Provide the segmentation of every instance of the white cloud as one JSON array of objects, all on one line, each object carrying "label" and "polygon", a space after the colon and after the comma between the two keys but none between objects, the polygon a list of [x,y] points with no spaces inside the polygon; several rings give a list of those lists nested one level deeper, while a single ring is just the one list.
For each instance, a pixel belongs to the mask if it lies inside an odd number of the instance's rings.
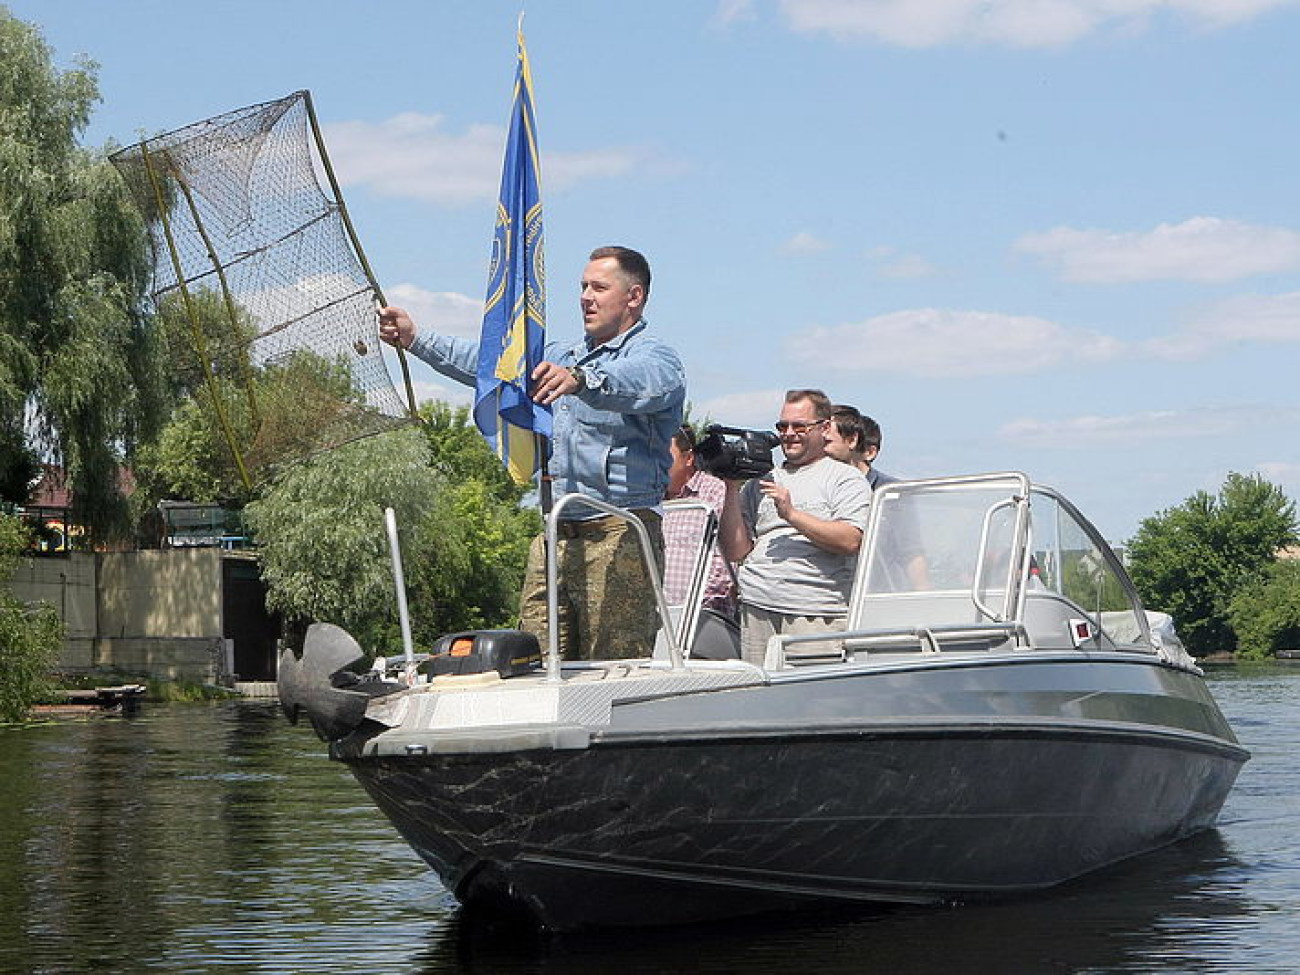
[{"label": "white cloud", "polygon": [[1195,217],[1176,225],[1162,224],[1150,231],[1125,233],[1059,227],[1045,233],[1025,235],[1016,242],[1013,249],[1043,259],[1069,281],[1093,283],[1115,283],[1166,279],[1220,283],[1253,275],[1300,269],[1300,233],[1281,227],[1265,227],[1211,217]]},{"label": "white cloud", "polygon": [[1108,27],[1127,32],[1142,30],[1155,15],[1167,12],[1181,14],[1198,26],[1216,28],[1247,21],[1267,11],[1297,4],[1297,0],[782,0],[782,10],[791,28],[798,32],[826,34],[839,41],[870,40],[912,48],[981,43],[1027,48],[1062,46]]},{"label": "white cloud", "polygon": [[[364,185],[385,196],[416,199],[443,205],[462,205],[497,197],[506,130],[498,126],[475,123],[460,133],[447,132],[443,116],[403,113],[379,123],[349,120],[325,126],[325,136],[335,169],[343,186]],[[562,190],[587,180],[609,178],[625,174],[643,160],[641,152],[625,149],[606,149],[585,153],[542,153],[542,180],[545,190]]]},{"label": "white cloud", "polygon": [[718,0],[712,20],[711,25],[717,28],[725,28],[735,23],[754,20],[756,16],[754,8],[754,0]]},{"label": "white cloud", "polygon": [[876,267],[875,272],[879,277],[900,280],[930,277],[937,273],[938,268],[921,256],[914,254],[899,254],[880,260]]},{"label": "white cloud", "polygon": [[1293,499],[1300,495],[1300,463],[1285,461],[1266,461],[1255,465],[1258,472],[1270,482],[1281,485],[1286,493]]},{"label": "white cloud", "polygon": [[1054,446],[1068,449],[1090,445],[1131,445],[1148,441],[1200,437],[1206,432],[1185,414],[1175,411],[1154,411],[1120,416],[1103,416],[1091,415],[1052,421],[1030,418],[1016,420],[1004,425],[999,432],[1002,438],[1024,446]]},{"label": "white cloud", "polygon": [[1020,446],[1072,449],[1098,445],[1111,447],[1134,446],[1160,441],[1181,440],[1210,440],[1233,437],[1261,426],[1294,425],[1300,418],[1300,410],[1293,408],[1248,406],[1240,407],[1173,411],[1153,411],[1109,416],[1088,415],[1058,420],[1031,418],[1018,419],[1001,426],[999,436]]},{"label": "white cloud", "polygon": [[783,253],[799,254],[816,253],[829,249],[831,245],[826,241],[807,231],[801,231],[796,233],[783,244],[781,248]]},{"label": "white cloud", "polygon": [[879,316],[860,323],[808,328],[789,337],[785,346],[791,361],[837,372],[886,372],[924,377],[960,377],[1035,373],[1066,361],[1102,361],[1116,357],[1123,344],[1111,337],[1084,330],[1071,330],[1041,318],[974,311],[915,309]]},{"label": "white cloud", "polygon": [[425,327],[447,335],[469,338],[477,338],[481,329],[484,301],[453,292],[433,292],[413,284],[402,283],[387,289],[385,296],[391,304],[404,308],[419,327]]},{"label": "white cloud", "polygon": [[740,426],[754,428],[766,428],[779,414],[785,395],[785,389],[764,389],[726,395],[692,404],[692,415],[698,418],[707,417],[713,422],[731,426]]},{"label": "white cloud", "polygon": [[433,400],[445,402],[457,406],[470,406],[473,402],[474,392],[468,387],[458,383],[450,382],[445,383],[427,380],[413,380],[412,387],[418,405]]},{"label": "white cloud", "polygon": [[1148,341],[1140,348],[1148,354],[1160,359],[1182,361],[1202,358],[1225,346],[1236,344],[1283,344],[1300,343],[1300,291],[1275,295],[1242,295],[1215,304],[1196,315],[1185,328],[1173,334]]}]

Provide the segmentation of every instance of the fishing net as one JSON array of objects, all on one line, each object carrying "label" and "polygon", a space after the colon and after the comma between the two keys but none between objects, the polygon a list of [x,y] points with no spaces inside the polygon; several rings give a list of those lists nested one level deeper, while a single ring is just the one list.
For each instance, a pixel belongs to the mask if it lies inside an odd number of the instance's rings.
[{"label": "fishing net", "polygon": [[406,422],[414,405],[398,397],[377,338],[375,308],[382,299],[347,215],[321,139],[308,92],[226,113],[143,141],[111,156],[146,221],[154,255],[152,294],[165,338],[186,355],[173,357],[176,383],[214,414],[246,484],[262,480],[278,465]]}]

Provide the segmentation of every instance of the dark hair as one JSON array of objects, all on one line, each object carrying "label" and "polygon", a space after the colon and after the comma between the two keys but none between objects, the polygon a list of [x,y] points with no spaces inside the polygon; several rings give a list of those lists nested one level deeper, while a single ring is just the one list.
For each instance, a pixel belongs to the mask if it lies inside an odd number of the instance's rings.
[{"label": "dark hair", "polygon": [[815,389],[794,389],[786,392],[785,397],[785,403],[793,403],[803,400],[807,400],[812,403],[817,420],[827,420],[831,418],[832,408],[831,402],[823,391]]},{"label": "dark hair", "polygon": [[650,291],[651,281],[651,271],[647,260],[641,253],[623,246],[611,245],[599,247],[592,251],[589,257],[591,261],[609,258],[613,258],[623,273],[642,286],[647,299]]},{"label": "dark hair", "polygon": [[673,435],[673,441],[676,445],[679,451],[684,454],[694,452],[696,444],[696,436],[693,430],[689,424],[683,423]]},{"label": "dark hair", "polygon": [[880,449],[882,441],[881,427],[870,417],[863,414],[853,406],[838,404],[832,408],[831,417],[840,435],[851,442],[856,450],[864,453],[869,448]]}]

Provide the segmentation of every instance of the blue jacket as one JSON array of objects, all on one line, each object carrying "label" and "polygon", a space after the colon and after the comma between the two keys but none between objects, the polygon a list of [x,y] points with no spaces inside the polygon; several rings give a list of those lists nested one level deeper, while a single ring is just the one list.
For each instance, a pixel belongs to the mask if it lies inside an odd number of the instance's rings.
[{"label": "blue jacket", "polygon": [[[681,422],[685,398],[685,371],[675,351],[648,331],[644,319],[624,333],[592,349],[584,339],[568,347],[553,342],[546,347],[545,359],[567,367],[576,367],[584,373],[584,388],[575,395],[561,397],[554,405],[550,471],[554,475],[556,496],[573,491],[627,509],[654,507],[662,502],[667,487],[670,458],[668,444]],[[409,350],[440,373],[472,387],[478,360],[478,342],[420,331]],[[575,507],[569,513],[581,517],[584,510]],[[598,514],[587,508],[586,515]]]}]

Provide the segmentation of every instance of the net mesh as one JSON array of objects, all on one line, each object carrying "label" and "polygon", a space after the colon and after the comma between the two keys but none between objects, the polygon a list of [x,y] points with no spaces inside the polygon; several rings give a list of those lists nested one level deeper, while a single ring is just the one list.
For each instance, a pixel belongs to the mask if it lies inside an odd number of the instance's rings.
[{"label": "net mesh", "polygon": [[380,296],[349,233],[342,202],[322,189],[329,165],[314,130],[307,91],[290,96],[217,116],[144,141],[113,154],[112,160],[145,218],[154,253],[152,295],[170,342],[187,345],[190,391],[207,396],[215,413],[224,413],[222,425],[234,451],[257,481],[278,465],[405,422],[410,416],[392,381],[377,338],[375,308]]}]

